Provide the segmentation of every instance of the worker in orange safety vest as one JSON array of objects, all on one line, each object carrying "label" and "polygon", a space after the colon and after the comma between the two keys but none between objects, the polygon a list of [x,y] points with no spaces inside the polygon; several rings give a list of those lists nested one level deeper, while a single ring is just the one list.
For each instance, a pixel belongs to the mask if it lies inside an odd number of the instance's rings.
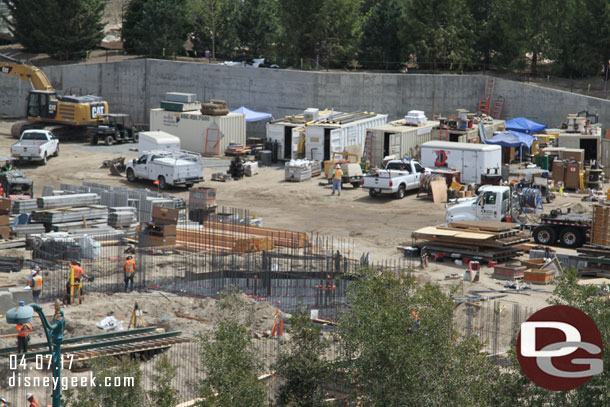
[{"label": "worker in orange safety vest", "polygon": [[29,340],[29,334],[33,329],[29,323],[23,324],[16,324],[17,334],[17,344],[19,353],[27,353],[28,346]]},{"label": "worker in orange safety vest", "polygon": [[38,267],[31,271],[32,278],[28,285],[32,290],[33,298],[34,302],[38,304],[40,295],[42,291],[43,285],[42,277],[40,274],[40,268]]},{"label": "worker in orange safety vest", "polygon": [[341,189],[343,173],[342,169],[340,164],[336,164],[333,174],[332,181],[332,194],[330,195],[334,195],[336,190],[337,190],[339,197],[341,194]]},{"label": "worker in orange safety vest", "polygon": [[[78,295],[79,303],[83,303],[82,294],[83,296],[82,283],[82,278],[88,278],[83,269],[78,261],[72,260],[70,265],[71,281],[72,289],[76,291],[68,294],[74,296]],[[72,297],[70,303],[75,300]]]},{"label": "worker in orange safety vest", "polygon": [[418,313],[414,310],[412,310],[412,315],[415,320],[414,331],[416,331],[419,329],[420,325],[420,321]]},{"label": "worker in orange safety vest", "polygon": [[30,403],[29,406],[30,407],[39,407],[39,402],[35,399],[33,395],[29,393],[27,393],[26,396],[27,401]]},{"label": "worker in orange safety vest", "polygon": [[130,281],[130,291],[133,291],[134,287],[134,277],[136,269],[136,264],[135,260],[133,260],[132,256],[127,256],[126,260],[123,267],[124,271],[124,279],[125,285],[124,289],[127,293],[129,283]]}]

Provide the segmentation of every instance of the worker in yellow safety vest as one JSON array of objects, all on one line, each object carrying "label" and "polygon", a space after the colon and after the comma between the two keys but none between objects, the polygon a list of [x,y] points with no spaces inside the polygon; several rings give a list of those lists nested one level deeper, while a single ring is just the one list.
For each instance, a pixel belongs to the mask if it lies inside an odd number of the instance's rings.
[{"label": "worker in yellow safety vest", "polygon": [[129,283],[130,281],[130,291],[133,291],[134,287],[134,277],[136,269],[136,262],[131,258],[133,257],[128,255],[123,267],[124,271],[125,292],[127,292]]},{"label": "worker in yellow safety vest", "polygon": [[330,195],[334,195],[337,189],[338,193],[339,197],[341,194],[341,188],[342,182],[343,172],[341,169],[341,165],[337,164],[335,167],[333,174],[332,181],[332,194]]},{"label": "worker in yellow safety vest", "polygon": [[29,322],[24,324],[16,324],[17,334],[17,341],[18,349],[19,353],[27,353],[28,346],[29,340],[29,334],[33,329]]},{"label": "worker in yellow safety vest", "polygon": [[40,274],[40,268],[37,267],[31,271],[32,279],[28,284],[32,290],[33,298],[34,302],[38,304],[40,295],[42,291],[43,285],[42,277]]}]

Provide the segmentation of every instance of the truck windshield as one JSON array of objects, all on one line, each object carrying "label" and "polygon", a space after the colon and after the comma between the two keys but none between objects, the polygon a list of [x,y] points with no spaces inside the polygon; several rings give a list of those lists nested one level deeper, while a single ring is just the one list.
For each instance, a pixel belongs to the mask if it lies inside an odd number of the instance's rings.
[{"label": "truck windshield", "polygon": [[47,138],[46,134],[42,133],[26,133],[22,135],[22,140],[36,140],[45,141],[48,139]]}]

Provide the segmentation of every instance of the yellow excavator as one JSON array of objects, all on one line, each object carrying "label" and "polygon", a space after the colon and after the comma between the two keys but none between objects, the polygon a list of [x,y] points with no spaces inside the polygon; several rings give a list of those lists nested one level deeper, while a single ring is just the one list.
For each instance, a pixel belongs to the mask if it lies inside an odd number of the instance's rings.
[{"label": "yellow excavator", "polygon": [[30,84],[32,88],[28,95],[26,112],[27,120],[16,122],[11,129],[11,135],[18,138],[25,129],[44,128],[52,131],[56,137],[75,136],[87,135],[87,126],[97,126],[101,121],[102,115],[109,113],[108,108],[108,103],[98,96],[89,95],[79,96],[72,94],[58,95],[43,71],[34,66],[0,53],[0,58],[5,61],[0,61],[0,73],[24,80]]}]

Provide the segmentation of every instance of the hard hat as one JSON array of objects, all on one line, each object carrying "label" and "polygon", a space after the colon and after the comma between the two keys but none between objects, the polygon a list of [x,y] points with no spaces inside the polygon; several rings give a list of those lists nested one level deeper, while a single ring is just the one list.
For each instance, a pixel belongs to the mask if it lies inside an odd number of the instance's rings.
[{"label": "hard hat", "polygon": [[341,165],[340,164],[336,164],[336,167],[334,168],[339,169],[341,168]]},{"label": "hard hat", "polygon": [[31,276],[35,275],[36,273],[37,275],[38,270],[34,269],[32,270],[31,271]]},{"label": "hard hat", "polygon": [[27,393],[26,396],[26,400],[28,400],[34,396],[30,393]]},{"label": "hard hat", "polygon": [[0,397],[0,401],[6,403],[7,403],[7,400],[4,398]]}]

